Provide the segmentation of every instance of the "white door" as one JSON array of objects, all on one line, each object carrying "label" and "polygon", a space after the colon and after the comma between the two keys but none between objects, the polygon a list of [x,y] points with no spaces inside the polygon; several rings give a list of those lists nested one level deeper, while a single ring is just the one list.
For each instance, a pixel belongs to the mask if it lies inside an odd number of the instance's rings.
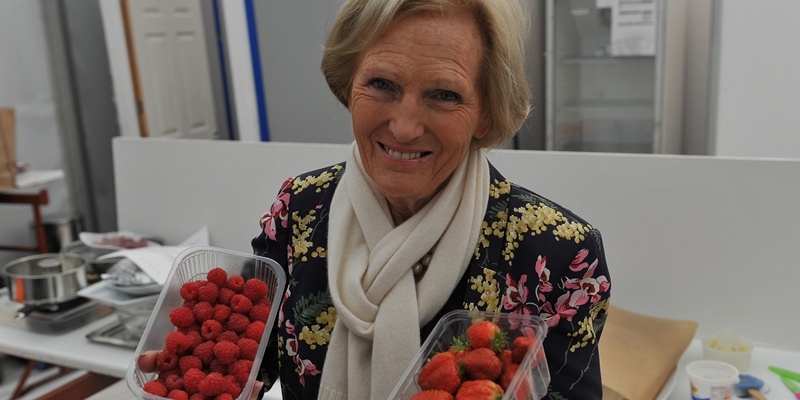
[{"label": "white door", "polygon": [[134,0],[128,2],[130,21],[147,125],[148,136],[154,137],[203,138],[217,138],[217,131],[208,56],[203,27],[200,0]]}]

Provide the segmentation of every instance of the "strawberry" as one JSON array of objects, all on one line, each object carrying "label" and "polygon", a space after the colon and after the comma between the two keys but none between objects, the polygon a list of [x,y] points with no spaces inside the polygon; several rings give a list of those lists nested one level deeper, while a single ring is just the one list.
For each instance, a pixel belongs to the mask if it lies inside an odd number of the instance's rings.
[{"label": "strawberry", "polygon": [[442,352],[434,355],[421,369],[417,378],[419,386],[422,390],[442,390],[451,393],[455,393],[458,389],[461,383],[461,378],[457,364],[452,354],[446,352]]},{"label": "strawberry", "polygon": [[511,346],[512,356],[511,358],[513,363],[521,363],[528,351],[531,346],[536,346],[538,341],[534,338],[524,336],[520,336],[515,338]]},{"label": "strawberry", "polygon": [[470,348],[468,340],[465,333],[454,338],[453,343],[447,351],[454,355],[456,361],[457,363],[460,359],[462,357],[469,352]]},{"label": "strawberry", "polygon": [[489,321],[480,321],[469,326],[466,333],[470,345],[473,349],[482,348],[487,348],[499,352],[505,347],[506,335],[497,324]]},{"label": "strawberry", "polygon": [[490,380],[475,380],[471,381],[465,381],[459,389],[455,397],[456,400],[472,400],[485,399],[489,400],[502,399],[504,391],[498,384]]},{"label": "strawberry", "polygon": [[499,358],[501,362],[504,366],[507,366],[513,362],[512,359],[512,354],[511,350],[507,349],[505,349],[500,353]]},{"label": "strawberry", "polygon": [[453,400],[454,396],[449,392],[442,390],[423,390],[413,395],[410,400]]},{"label": "strawberry", "polygon": [[483,379],[494,380],[498,378],[502,372],[503,366],[495,352],[487,348],[479,348],[471,351],[460,359],[459,364],[468,378],[475,380],[479,380]]},{"label": "strawberry", "polygon": [[503,390],[508,390],[508,388],[515,375],[519,368],[519,364],[512,364],[507,365],[497,382],[498,382]]}]

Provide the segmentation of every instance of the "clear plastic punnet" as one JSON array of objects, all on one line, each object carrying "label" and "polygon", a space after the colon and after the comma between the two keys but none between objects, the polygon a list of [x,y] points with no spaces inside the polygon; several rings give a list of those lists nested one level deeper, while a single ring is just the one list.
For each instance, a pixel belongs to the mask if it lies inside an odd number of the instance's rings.
[{"label": "clear plastic punnet", "polygon": [[550,376],[542,345],[547,332],[546,324],[542,318],[534,315],[523,315],[464,310],[456,310],[448,313],[439,320],[431,333],[391,394],[389,399],[409,399],[415,394],[421,391],[418,381],[419,372],[430,358],[440,352],[447,352],[458,337],[463,335],[472,324],[484,320],[495,322],[507,336],[507,349],[516,337],[523,336],[535,339],[533,343],[520,363],[517,371],[504,393],[503,399],[542,399],[547,393],[547,387],[550,382]]},{"label": "clear plastic punnet", "polygon": [[156,372],[143,372],[137,363],[139,356],[146,352],[164,350],[167,336],[177,329],[170,320],[170,312],[175,308],[180,307],[185,303],[180,291],[185,283],[192,281],[203,281],[207,279],[208,272],[217,267],[225,270],[227,276],[240,275],[245,281],[254,278],[266,283],[268,290],[265,297],[271,306],[262,337],[259,342],[257,350],[247,382],[243,386],[238,399],[247,399],[251,394],[258,370],[275,320],[286,283],[286,276],[281,266],[275,261],[268,258],[207,246],[196,246],[186,250],[177,256],[135,352],[126,374],[126,380],[129,388],[138,399],[155,400],[167,398],[148,393],[143,389],[146,383],[154,380],[158,377]]}]

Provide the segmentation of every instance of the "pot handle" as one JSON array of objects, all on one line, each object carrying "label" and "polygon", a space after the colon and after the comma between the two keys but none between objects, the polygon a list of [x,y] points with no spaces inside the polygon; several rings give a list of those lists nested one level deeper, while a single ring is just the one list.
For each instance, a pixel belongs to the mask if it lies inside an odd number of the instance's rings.
[{"label": "pot handle", "polygon": [[22,309],[17,310],[14,316],[14,322],[19,321],[25,318],[30,312],[35,311],[38,307],[35,305],[26,305],[21,308]]}]

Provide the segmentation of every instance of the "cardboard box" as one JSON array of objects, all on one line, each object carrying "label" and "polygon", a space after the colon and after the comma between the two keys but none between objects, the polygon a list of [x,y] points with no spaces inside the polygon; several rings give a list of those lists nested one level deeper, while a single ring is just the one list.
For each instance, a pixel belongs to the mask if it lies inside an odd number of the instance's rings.
[{"label": "cardboard box", "polygon": [[14,110],[9,108],[0,108],[0,191],[13,189],[17,186],[15,184],[16,170],[15,145],[15,137]]}]

